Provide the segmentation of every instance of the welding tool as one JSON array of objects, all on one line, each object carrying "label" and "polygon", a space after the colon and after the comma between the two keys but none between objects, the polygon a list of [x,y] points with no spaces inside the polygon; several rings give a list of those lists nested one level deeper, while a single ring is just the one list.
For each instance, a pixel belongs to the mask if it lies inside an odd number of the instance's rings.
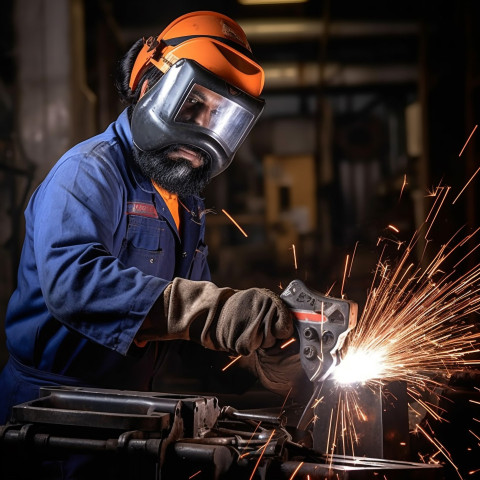
[{"label": "welding tool", "polygon": [[293,280],[279,297],[290,307],[295,318],[295,324],[300,344],[300,355],[302,367],[309,379],[314,385],[313,394],[306,406],[297,426],[298,430],[305,430],[313,415],[313,405],[317,398],[323,382],[332,372],[340,360],[339,353],[349,332],[356,324],[358,307],[356,303],[349,300],[330,297],[308,289],[301,280]]}]

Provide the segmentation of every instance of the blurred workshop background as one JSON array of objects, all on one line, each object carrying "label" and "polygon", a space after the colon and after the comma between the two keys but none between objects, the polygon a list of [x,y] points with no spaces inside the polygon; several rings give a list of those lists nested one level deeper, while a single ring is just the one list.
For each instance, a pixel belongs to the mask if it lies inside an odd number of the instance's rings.
[{"label": "blurred workshop background", "polygon": [[[463,147],[478,121],[480,86],[480,35],[476,22],[480,17],[480,2],[469,0],[444,1],[307,0],[296,2],[257,0],[178,0],[172,3],[158,0],[2,0],[0,43],[0,323],[4,318],[8,299],[15,286],[24,228],[23,210],[32,191],[67,148],[105,128],[123,108],[118,101],[112,76],[117,61],[136,39],[159,33],[174,17],[192,10],[215,10],[235,18],[245,29],[255,56],[266,72],[265,112],[227,173],[215,178],[205,193],[206,206],[213,211],[207,218],[209,257],[214,282],[235,287],[262,286],[278,290],[296,277],[305,281],[311,288],[337,296],[344,294],[363,304],[378,256],[377,239],[384,236],[401,245],[423,223],[432,202],[427,193],[439,185],[449,185],[457,195],[477,169],[479,143],[476,131],[460,156]],[[463,224],[472,229],[479,225],[478,180],[474,179],[455,204],[448,206],[437,221],[439,234],[451,233]],[[354,263],[344,283],[344,259],[355,251]],[[0,339],[0,366],[7,356],[2,335]],[[222,211],[228,212],[247,234],[237,228]]]}]

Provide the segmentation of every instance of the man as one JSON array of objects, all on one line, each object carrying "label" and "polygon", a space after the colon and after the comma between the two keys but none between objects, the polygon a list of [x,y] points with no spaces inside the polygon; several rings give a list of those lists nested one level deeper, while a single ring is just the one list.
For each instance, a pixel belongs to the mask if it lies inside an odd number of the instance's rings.
[{"label": "man", "polygon": [[202,353],[221,352],[244,356],[247,365],[269,389],[285,394],[290,388],[286,366],[299,357],[276,357],[269,354],[293,333],[291,313],[274,293],[261,289],[235,290],[211,284],[204,241],[205,209],[199,194],[211,178],[225,170],[262,111],[263,70],[253,59],[244,31],[229,18],[214,12],[193,12],[174,20],[158,37],[137,42],[122,60],[117,81],[120,94],[129,106],[105,132],[74,147],[60,159],[30,199],[26,212],[26,233],[18,278],[18,287],[11,297],[5,322],[9,360],[0,377],[0,424],[9,420],[12,406],[36,398],[41,385],[76,385],[135,390],[149,390],[156,375],[173,358],[180,363],[189,346],[196,346],[200,364]]}]

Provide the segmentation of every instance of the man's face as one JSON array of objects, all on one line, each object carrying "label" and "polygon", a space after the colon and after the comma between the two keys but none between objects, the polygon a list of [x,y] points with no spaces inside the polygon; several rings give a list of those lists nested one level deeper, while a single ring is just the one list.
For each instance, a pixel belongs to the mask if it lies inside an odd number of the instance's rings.
[{"label": "man's face", "polygon": [[226,100],[220,95],[201,85],[195,84],[185,100],[174,121],[181,123],[192,123],[205,128],[213,129],[216,118],[221,112],[222,107]]},{"label": "man's face", "polygon": [[[134,156],[143,173],[167,191],[181,195],[198,195],[210,181],[211,161],[206,153],[190,145],[177,144],[157,150],[145,152],[134,147]],[[220,95],[200,85],[195,84],[178,112],[175,121],[181,123],[194,124],[206,128],[212,128],[224,100]]]},{"label": "man's face", "polygon": [[[219,115],[224,99],[216,93],[198,84],[195,84],[180,109],[176,116],[175,121],[179,123],[193,124],[210,129],[214,126],[216,117]],[[169,158],[176,160],[180,159],[189,161],[193,168],[198,168],[204,164],[204,159],[198,150],[193,149],[186,146],[181,145],[176,149],[169,153]]]}]

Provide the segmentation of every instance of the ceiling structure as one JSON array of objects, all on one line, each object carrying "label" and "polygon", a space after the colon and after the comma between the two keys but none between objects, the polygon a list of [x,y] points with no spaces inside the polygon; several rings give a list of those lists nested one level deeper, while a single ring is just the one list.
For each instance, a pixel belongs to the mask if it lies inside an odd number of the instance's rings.
[{"label": "ceiling structure", "polygon": [[365,86],[373,83],[387,85],[416,82],[420,22],[424,16],[423,2],[413,1],[393,2],[337,0],[308,0],[303,3],[290,4],[281,2],[269,5],[243,5],[237,0],[207,0],[200,3],[192,0],[165,3],[151,0],[144,0],[139,8],[132,8],[130,1],[100,2],[115,25],[122,42],[129,45],[142,36],[158,33],[172,20],[183,13],[195,10],[214,10],[230,16],[239,22],[246,32],[257,60],[264,66],[266,73],[266,87],[267,91],[297,88],[315,88],[322,82],[333,87]]}]

